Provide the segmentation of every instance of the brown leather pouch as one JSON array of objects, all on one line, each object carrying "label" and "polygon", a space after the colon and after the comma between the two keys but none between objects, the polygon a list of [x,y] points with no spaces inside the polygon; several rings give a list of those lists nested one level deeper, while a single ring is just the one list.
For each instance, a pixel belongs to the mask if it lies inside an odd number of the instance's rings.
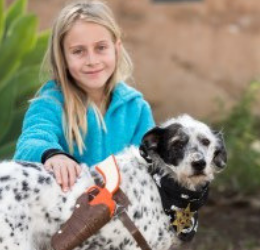
[{"label": "brown leather pouch", "polygon": [[88,193],[83,193],[77,200],[75,208],[73,213],[69,219],[63,224],[58,232],[53,236],[51,241],[52,247],[56,250],[71,250],[73,249],[94,234],[100,229],[107,223],[108,223],[111,217],[109,208],[104,204],[90,205],[89,202],[90,198]]}]

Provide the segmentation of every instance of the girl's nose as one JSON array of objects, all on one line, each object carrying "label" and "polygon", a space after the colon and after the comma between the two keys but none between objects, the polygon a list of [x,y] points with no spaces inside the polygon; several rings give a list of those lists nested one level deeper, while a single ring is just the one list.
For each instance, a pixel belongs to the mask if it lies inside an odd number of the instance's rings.
[{"label": "girl's nose", "polygon": [[86,65],[90,66],[95,65],[98,63],[98,59],[94,52],[89,52],[86,57]]}]

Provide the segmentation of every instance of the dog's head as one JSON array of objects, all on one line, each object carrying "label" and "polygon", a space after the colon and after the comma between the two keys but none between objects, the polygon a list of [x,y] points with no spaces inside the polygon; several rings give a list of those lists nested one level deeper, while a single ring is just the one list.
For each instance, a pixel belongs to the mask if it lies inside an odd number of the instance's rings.
[{"label": "dog's head", "polygon": [[155,168],[160,168],[159,171],[169,174],[181,184],[189,189],[196,190],[206,183],[214,179],[214,174],[225,168],[227,161],[227,155],[222,133],[211,130],[207,125],[194,119],[186,114],[170,120],[159,127],[156,127],[149,131],[143,138],[141,146],[152,159],[155,163]]}]

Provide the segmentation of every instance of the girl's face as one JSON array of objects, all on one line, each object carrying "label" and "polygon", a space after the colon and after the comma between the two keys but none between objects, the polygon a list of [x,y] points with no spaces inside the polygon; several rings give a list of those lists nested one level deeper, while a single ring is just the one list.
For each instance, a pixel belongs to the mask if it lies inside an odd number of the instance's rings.
[{"label": "girl's face", "polygon": [[64,39],[64,50],[67,67],[71,75],[79,86],[90,95],[102,95],[104,90],[105,85],[115,70],[118,51],[121,41],[113,42],[111,33],[104,27],[94,23],[78,20],[67,33]]}]

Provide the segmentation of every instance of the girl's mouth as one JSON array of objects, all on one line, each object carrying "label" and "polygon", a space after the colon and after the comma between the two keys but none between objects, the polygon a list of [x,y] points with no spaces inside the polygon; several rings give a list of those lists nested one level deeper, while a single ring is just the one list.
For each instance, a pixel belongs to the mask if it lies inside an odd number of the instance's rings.
[{"label": "girl's mouth", "polygon": [[103,70],[104,69],[100,69],[98,70],[88,71],[85,73],[89,75],[93,75],[97,74]]}]

